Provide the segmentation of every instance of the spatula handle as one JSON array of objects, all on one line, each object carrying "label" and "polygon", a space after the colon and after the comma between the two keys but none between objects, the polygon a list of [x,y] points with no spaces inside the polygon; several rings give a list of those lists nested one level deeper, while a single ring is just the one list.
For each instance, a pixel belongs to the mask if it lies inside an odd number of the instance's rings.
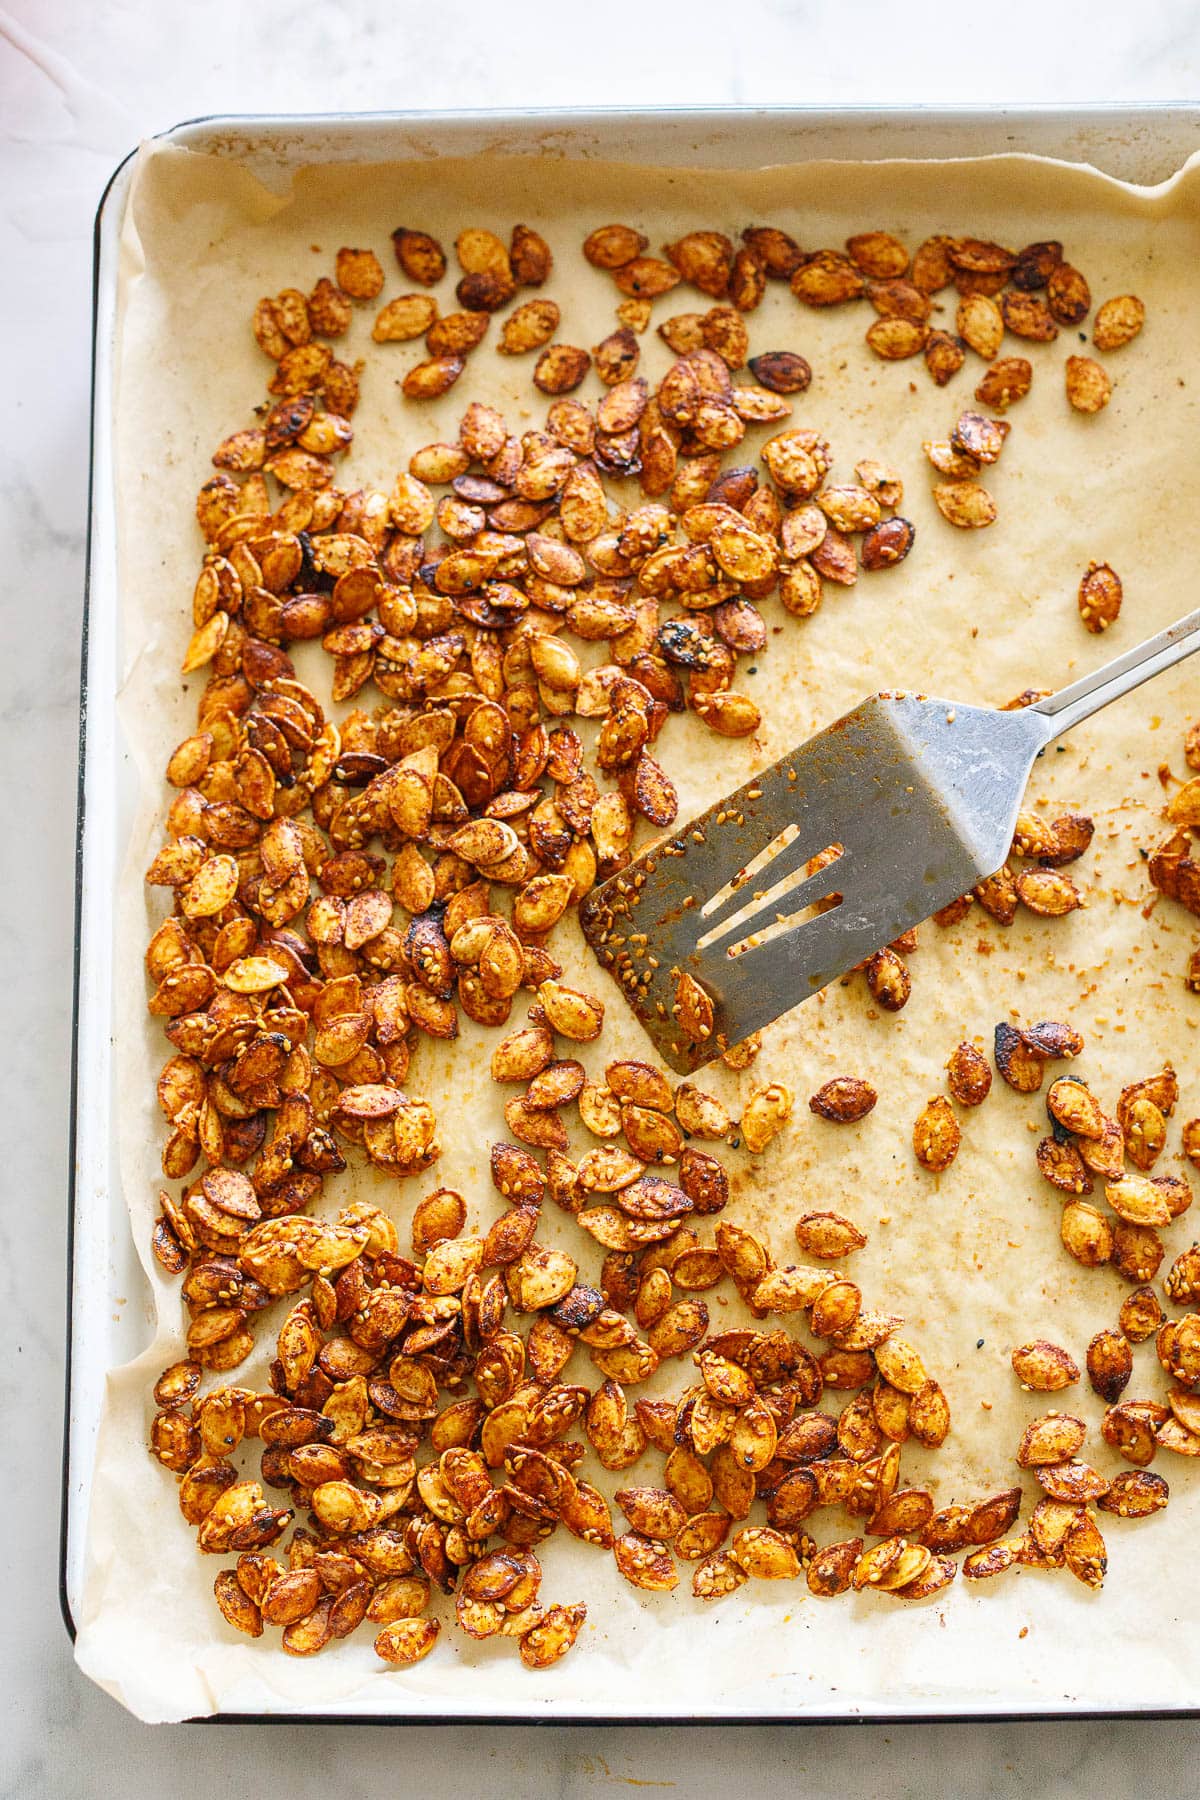
[{"label": "spatula handle", "polygon": [[1067,687],[1037,703],[1030,709],[1041,713],[1054,722],[1046,741],[1052,741],[1111,702],[1200,649],[1200,609],[1197,609],[1133,649]]}]

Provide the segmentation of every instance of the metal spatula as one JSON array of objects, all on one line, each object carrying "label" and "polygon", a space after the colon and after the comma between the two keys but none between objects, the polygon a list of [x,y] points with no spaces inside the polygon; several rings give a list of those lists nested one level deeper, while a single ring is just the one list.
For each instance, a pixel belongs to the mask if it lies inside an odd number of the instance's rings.
[{"label": "metal spatula", "polygon": [[[1027,778],[1038,753],[1067,730],[1200,647],[1199,609],[1146,642],[1060,692],[1019,710],[1001,711],[913,694],[876,694],[595,889],[581,908],[582,928],[599,961],[613,974],[663,1059],[678,1072],[692,1071],[784,1013],[1000,868],[1008,854]],[[713,1017],[705,1035],[689,1036],[707,1005],[680,976],[690,976],[709,998]]]}]

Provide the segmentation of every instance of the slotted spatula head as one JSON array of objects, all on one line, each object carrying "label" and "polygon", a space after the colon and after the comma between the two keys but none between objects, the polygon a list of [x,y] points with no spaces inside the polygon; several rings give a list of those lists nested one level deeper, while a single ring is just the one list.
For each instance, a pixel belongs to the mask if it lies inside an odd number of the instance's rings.
[{"label": "slotted spatula head", "polygon": [[[999,868],[1007,855],[1031,762],[1055,732],[1036,709],[1002,712],[919,696],[876,695],[646,853],[588,896],[580,910],[584,934],[602,964],[612,973],[663,1059],[677,1072],[691,1072],[799,1003]],[[713,1020],[706,1035],[688,1036],[689,1007],[680,990],[683,975],[698,983],[711,1002]]]}]

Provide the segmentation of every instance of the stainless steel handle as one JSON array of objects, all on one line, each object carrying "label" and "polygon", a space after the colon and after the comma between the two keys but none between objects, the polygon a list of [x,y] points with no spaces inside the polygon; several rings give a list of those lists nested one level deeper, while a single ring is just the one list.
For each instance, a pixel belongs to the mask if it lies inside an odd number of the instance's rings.
[{"label": "stainless steel handle", "polygon": [[1052,741],[1108,704],[1200,649],[1200,609],[1197,609],[1141,644],[1062,690],[1036,703],[1030,710],[1039,712],[1054,722],[1046,742]]}]

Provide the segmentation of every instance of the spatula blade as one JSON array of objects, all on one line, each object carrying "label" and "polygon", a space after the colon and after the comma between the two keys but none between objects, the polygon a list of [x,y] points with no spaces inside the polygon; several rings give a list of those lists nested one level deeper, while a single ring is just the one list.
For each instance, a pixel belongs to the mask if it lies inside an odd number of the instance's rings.
[{"label": "spatula blade", "polygon": [[[603,966],[611,972],[664,1060],[678,1072],[691,1072],[796,1005],[993,872],[1004,860],[1031,761],[1048,736],[1046,720],[1026,713],[1001,713],[921,696],[875,696],[648,851],[587,897],[580,914],[585,936]],[[681,972],[692,976],[710,996],[715,1017],[710,1036],[691,1042],[679,1025],[677,990]]]}]

